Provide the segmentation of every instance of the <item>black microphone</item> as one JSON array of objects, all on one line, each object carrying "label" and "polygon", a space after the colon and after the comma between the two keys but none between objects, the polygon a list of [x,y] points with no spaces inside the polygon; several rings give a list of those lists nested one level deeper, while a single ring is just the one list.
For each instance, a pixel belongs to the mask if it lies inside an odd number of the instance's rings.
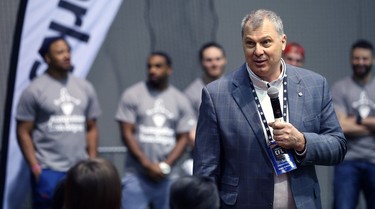
[{"label": "black microphone", "polygon": [[273,86],[269,86],[267,93],[270,98],[272,107],[275,120],[276,121],[283,121],[282,111],[280,105],[279,96],[279,92],[277,88]]}]

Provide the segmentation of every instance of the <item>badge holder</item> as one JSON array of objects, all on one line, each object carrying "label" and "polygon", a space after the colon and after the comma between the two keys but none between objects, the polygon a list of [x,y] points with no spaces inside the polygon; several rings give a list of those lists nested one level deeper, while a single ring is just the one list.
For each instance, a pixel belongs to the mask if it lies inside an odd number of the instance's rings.
[{"label": "badge holder", "polygon": [[[250,80],[251,84],[252,92],[254,96],[257,107],[260,114],[261,119],[266,130],[267,136],[268,138],[266,139],[268,146],[267,150],[269,155],[276,174],[279,175],[289,172],[297,168],[293,155],[290,150],[280,147],[274,140],[269,127],[257,95],[254,86]],[[267,84],[268,88],[267,93],[271,100],[271,103],[274,115],[275,121],[281,121],[286,120],[287,108],[284,104],[284,115],[282,112],[280,106],[279,98],[278,97],[279,93],[278,89],[274,87]],[[286,73],[283,79],[284,90],[283,93],[283,99],[286,105],[287,103],[287,78]]]},{"label": "badge holder", "polygon": [[[268,137],[268,151],[276,174],[279,175],[289,172],[297,168],[293,155],[290,150],[280,147],[275,141],[268,127],[267,131]],[[287,113],[286,105],[284,105],[284,114],[282,113],[278,96],[280,95],[278,89],[272,86],[268,85],[267,93],[270,98],[271,104],[273,110],[275,121],[282,122],[286,117],[286,111]],[[286,79],[286,75],[283,81],[284,87],[283,96],[285,104],[287,101],[287,95],[286,86],[287,84]],[[269,126],[266,123],[265,126]]]},{"label": "badge holder", "polygon": [[279,175],[289,172],[296,169],[297,167],[295,162],[294,157],[290,150],[283,148],[276,144],[277,143],[273,140],[269,143],[268,150],[269,154],[276,174]]}]

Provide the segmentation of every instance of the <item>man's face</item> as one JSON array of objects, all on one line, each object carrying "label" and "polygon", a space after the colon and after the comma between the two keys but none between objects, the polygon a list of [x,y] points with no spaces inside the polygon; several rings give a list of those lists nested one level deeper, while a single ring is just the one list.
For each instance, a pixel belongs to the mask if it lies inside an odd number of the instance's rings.
[{"label": "man's face", "polygon": [[366,77],[369,73],[371,70],[373,63],[373,55],[371,51],[371,50],[363,48],[354,48],[352,52],[351,62],[352,66],[352,69],[355,77],[362,79]]},{"label": "man's face", "polygon": [[48,65],[52,67],[54,69],[64,71],[68,71],[72,68],[70,60],[71,55],[70,54],[70,49],[66,42],[63,40],[57,40],[51,44],[47,53],[45,56],[46,61]]},{"label": "man's face", "polygon": [[206,48],[202,53],[203,57],[201,61],[201,64],[206,75],[209,77],[213,79],[217,79],[218,78],[223,74],[225,65],[226,65],[226,59],[221,49],[218,48],[213,46],[213,47]]},{"label": "man's face", "polygon": [[282,52],[285,48],[286,44],[286,36],[278,34],[273,24],[266,18],[263,23],[259,28],[255,29],[252,28],[249,23],[246,23],[244,30],[242,41],[245,58],[251,70],[258,76],[264,80],[269,82],[275,80],[279,76],[281,63],[280,61]]},{"label": "man's face", "polygon": [[168,80],[168,78],[172,72],[172,70],[170,66],[169,67],[164,57],[159,55],[153,55],[148,58],[147,69],[148,67],[148,81],[152,84],[156,86],[165,85]]},{"label": "man's face", "polygon": [[293,48],[287,53],[285,53],[284,58],[285,62],[288,64],[299,67],[302,67],[304,63],[304,59],[301,53],[299,53],[295,47],[291,47]]}]

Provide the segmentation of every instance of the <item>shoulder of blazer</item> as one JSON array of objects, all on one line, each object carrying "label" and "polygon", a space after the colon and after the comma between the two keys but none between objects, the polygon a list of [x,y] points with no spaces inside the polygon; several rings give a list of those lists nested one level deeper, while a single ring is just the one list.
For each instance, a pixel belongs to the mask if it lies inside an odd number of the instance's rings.
[{"label": "shoulder of blazer", "polygon": [[249,84],[249,75],[247,71],[246,64],[245,62],[241,67],[232,73],[232,82],[234,86],[237,86]]},{"label": "shoulder of blazer", "polygon": [[300,83],[303,79],[304,81],[313,79],[314,80],[324,80],[325,78],[321,75],[313,71],[303,68],[301,68],[293,66],[287,64],[286,66],[288,78],[297,83]]}]

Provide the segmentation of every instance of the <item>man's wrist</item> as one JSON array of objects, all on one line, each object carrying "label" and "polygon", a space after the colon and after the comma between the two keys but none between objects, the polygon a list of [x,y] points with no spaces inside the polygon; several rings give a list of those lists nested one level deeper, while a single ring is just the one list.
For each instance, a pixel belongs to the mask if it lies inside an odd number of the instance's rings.
[{"label": "man's wrist", "polygon": [[167,175],[171,172],[171,168],[170,165],[169,165],[165,162],[160,162],[158,165],[163,174]]},{"label": "man's wrist", "polygon": [[300,136],[299,134],[298,139],[297,147],[294,148],[295,151],[299,153],[303,153],[306,149],[306,140],[304,134],[300,132]]},{"label": "man's wrist", "polygon": [[31,166],[31,169],[33,173],[41,171],[41,166],[39,164],[35,164]]},{"label": "man's wrist", "polygon": [[304,149],[300,150],[302,151],[295,150],[295,153],[299,156],[303,156],[306,154],[306,150],[307,150],[305,145]]}]

